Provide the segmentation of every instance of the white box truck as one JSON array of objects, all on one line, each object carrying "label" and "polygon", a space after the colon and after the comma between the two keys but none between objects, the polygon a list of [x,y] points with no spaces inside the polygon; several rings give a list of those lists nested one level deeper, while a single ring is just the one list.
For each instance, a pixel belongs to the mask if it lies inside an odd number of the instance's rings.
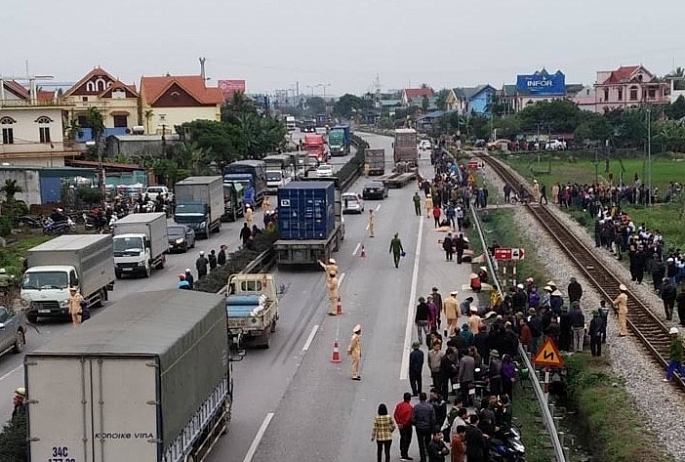
[{"label": "white box truck", "polygon": [[219,232],[221,228],[221,218],[224,213],[224,197],[223,178],[219,176],[198,176],[187,178],[177,183],[174,188],[174,194],[176,204],[174,212],[174,222],[181,224],[185,224],[193,228],[197,236],[208,238],[211,232]]},{"label": "white box truck", "polygon": [[78,287],[82,295],[88,302],[90,306],[99,306],[108,299],[108,291],[112,290],[115,279],[112,235],[87,235],[63,235],[30,249],[27,255],[27,269],[23,276],[21,287],[21,297],[31,301],[27,316],[30,322],[36,322],[38,318],[57,317],[69,317],[67,301],[70,296],[69,287]]},{"label": "white box truck", "polygon": [[25,356],[24,365],[27,400],[29,453],[31,461],[111,462],[115,461],[156,462],[204,461],[218,439],[226,431],[232,403],[232,383],[224,296],[192,291],[168,290],[133,294],[116,303],[78,328],[66,331],[38,350]]},{"label": "white box truck", "polygon": [[115,275],[117,279],[125,275],[142,275],[150,278],[152,268],[163,269],[168,251],[168,238],[166,213],[160,212],[158,213],[142,213],[130,214],[113,224],[113,240]]}]

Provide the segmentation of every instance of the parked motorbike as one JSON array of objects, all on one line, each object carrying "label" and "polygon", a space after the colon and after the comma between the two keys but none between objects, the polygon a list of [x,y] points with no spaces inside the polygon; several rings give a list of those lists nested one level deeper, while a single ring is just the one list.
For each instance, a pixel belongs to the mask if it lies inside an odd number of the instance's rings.
[{"label": "parked motorbike", "polygon": [[44,234],[56,235],[65,234],[75,231],[75,224],[73,220],[69,218],[65,221],[60,221],[56,222],[50,218],[48,218],[43,226],[43,230]]}]

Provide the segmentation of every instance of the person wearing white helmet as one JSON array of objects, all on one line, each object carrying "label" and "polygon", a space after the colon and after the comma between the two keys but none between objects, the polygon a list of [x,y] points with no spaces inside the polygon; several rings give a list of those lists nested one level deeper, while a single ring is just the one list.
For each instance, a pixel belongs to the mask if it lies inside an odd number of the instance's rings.
[{"label": "person wearing white helmet", "polygon": [[324,269],[326,275],[327,281],[331,276],[338,276],[339,268],[335,259],[331,258],[328,261],[328,265],[320,260],[318,260],[319,265]]},{"label": "person wearing white helmet", "polygon": [[192,290],[193,290],[194,278],[190,269],[191,268],[186,268],[185,271],[185,281],[187,281],[189,285],[189,289]]},{"label": "person wearing white helmet", "polygon": [[662,381],[666,382],[670,381],[675,371],[677,371],[681,377],[685,377],[685,368],[682,363],[683,357],[683,344],[679,335],[679,331],[677,327],[670,327],[669,333],[671,336],[671,340],[669,352],[669,362],[667,368],[665,377]]},{"label": "person wearing white helmet", "polygon": [[251,206],[247,205],[244,213],[246,222],[249,228],[252,229],[254,216],[253,218],[254,213]]},{"label": "person wearing white helmet", "polygon": [[200,251],[198,259],[196,261],[196,267],[198,274],[198,280],[201,279],[207,275],[209,262],[205,255],[204,251]]},{"label": "person wearing white helmet", "polygon": [[627,287],[623,284],[619,285],[620,294],[613,300],[612,305],[617,308],[618,312],[619,326],[619,337],[623,337],[627,335],[627,316],[628,312],[627,301],[628,301],[627,294]]},{"label": "person wearing white helmet", "polygon": [[18,416],[25,411],[25,406],[26,390],[24,387],[20,387],[15,390],[15,395],[13,399],[13,406],[14,406],[12,414],[12,421]]}]

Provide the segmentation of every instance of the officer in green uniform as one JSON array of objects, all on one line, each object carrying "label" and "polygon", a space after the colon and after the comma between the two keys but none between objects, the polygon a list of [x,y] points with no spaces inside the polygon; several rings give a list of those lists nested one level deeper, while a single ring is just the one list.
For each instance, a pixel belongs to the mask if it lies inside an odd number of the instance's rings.
[{"label": "officer in green uniform", "polygon": [[395,267],[398,268],[401,255],[404,252],[401,241],[398,236],[398,233],[396,233],[390,243],[389,253],[392,252],[393,256]]},{"label": "officer in green uniform", "polygon": [[415,192],[413,199],[415,210],[415,214],[420,217],[422,212],[421,211],[421,199],[418,192]]}]

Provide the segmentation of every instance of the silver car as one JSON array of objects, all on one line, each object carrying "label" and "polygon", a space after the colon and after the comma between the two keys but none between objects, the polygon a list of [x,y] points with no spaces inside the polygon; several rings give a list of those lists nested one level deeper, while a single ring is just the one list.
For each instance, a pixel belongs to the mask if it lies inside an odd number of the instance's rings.
[{"label": "silver car", "polygon": [[26,321],[26,317],[23,311],[18,311],[4,306],[0,306],[0,354],[3,354],[10,350],[14,353],[21,353],[25,345]]},{"label": "silver car", "polygon": [[360,214],[364,212],[364,201],[360,194],[353,192],[344,193],[341,198],[343,206],[342,213],[358,213]]}]

